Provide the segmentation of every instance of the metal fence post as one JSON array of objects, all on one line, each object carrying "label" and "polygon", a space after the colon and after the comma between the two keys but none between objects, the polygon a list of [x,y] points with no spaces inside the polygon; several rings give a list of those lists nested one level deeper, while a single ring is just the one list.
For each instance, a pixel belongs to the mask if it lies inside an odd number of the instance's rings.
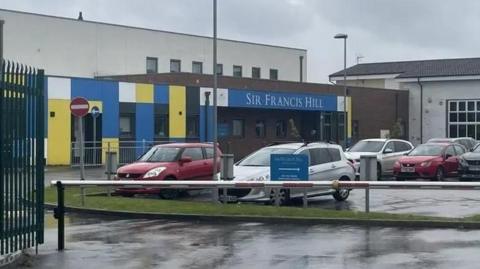
[{"label": "metal fence post", "polygon": [[306,187],[305,189],[304,187],[303,194],[303,208],[307,208],[308,206],[307,191]]},{"label": "metal fence post", "polygon": [[365,187],[365,212],[368,213],[369,213],[370,209],[369,211],[370,200],[369,202],[370,198],[370,190],[368,186],[366,189]]},{"label": "metal fence post", "polygon": [[277,207],[281,206],[280,205],[280,201],[279,197],[280,199],[279,195],[280,189],[278,188],[274,188],[275,205]]},{"label": "metal fence post", "polygon": [[56,185],[57,189],[57,208],[54,209],[54,216],[58,221],[58,251],[63,251],[64,249],[64,239],[65,241],[64,234],[64,215],[65,211],[64,202],[64,188],[61,181],[57,181]]},{"label": "metal fence post", "polygon": [[[111,162],[110,157],[111,159],[111,153],[110,155],[111,147],[110,142],[108,142],[107,145],[107,153],[105,157],[106,160],[105,161],[107,169],[107,180],[111,181]],[[107,196],[111,197],[111,187],[107,187]]]}]

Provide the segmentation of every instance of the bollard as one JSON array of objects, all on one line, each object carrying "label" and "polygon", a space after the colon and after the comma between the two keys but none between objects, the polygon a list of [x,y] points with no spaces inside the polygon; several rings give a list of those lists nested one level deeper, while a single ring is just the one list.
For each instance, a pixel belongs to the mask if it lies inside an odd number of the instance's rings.
[{"label": "bollard", "polygon": [[58,232],[58,251],[63,251],[64,249],[64,228],[65,230],[64,223],[64,215],[65,211],[64,200],[64,188],[61,182],[62,181],[57,181],[56,185],[57,189],[57,206],[54,210],[54,218],[58,220],[58,228],[57,226]]},{"label": "bollard", "polygon": [[280,199],[279,194],[280,190],[279,188],[275,188],[274,191],[275,206],[278,207],[280,206]]},{"label": "bollard", "polygon": [[365,189],[365,212],[368,213],[369,213],[369,197],[370,199],[369,195],[370,197],[369,192],[369,187],[368,187],[366,188]]},{"label": "bollard", "polygon": [[303,193],[303,208],[307,208],[308,207],[307,190],[308,189],[304,188]]}]

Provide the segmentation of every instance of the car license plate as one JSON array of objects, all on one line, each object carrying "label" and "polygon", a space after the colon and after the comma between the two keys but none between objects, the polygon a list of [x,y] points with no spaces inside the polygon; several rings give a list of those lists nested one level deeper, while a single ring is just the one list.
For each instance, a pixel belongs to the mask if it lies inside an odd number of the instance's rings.
[{"label": "car license plate", "polygon": [[415,172],[415,167],[401,167],[401,172],[411,173]]},{"label": "car license plate", "polygon": [[480,171],[480,166],[473,166],[469,167],[469,170],[474,171]]}]

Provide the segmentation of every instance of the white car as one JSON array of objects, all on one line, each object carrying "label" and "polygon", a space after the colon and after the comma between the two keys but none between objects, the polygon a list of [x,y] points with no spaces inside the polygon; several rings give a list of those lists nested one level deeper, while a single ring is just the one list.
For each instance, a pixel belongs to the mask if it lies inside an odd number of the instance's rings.
[{"label": "white car", "polygon": [[360,157],[364,155],[376,155],[377,159],[377,178],[380,179],[385,175],[393,175],[393,167],[395,162],[401,157],[412,150],[415,147],[408,141],[397,139],[366,139],[359,141],[345,152],[345,157],[354,164],[356,171],[356,175],[359,176],[360,161]]},{"label": "white car", "polygon": [[[288,143],[264,147],[246,157],[234,165],[234,181],[270,181],[270,154],[306,154],[309,158],[309,180],[322,181],[342,180],[349,181],[355,179],[354,167],[344,156],[342,148],[338,145],[321,142],[316,143]],[[237,201],[256,201],[273,203],[274,199],[273,189],[255,188],[253,189],[234,189],[228,191],[228,197],[235,196]],[[338,201],[342,201],[348,198],[350,190],[346,189],[337,190],[329,188],[315,188],[308,191],[308,197],[323,195],[332,195]],[[287,203],[290,199],[303,197],[303,190],[295,190],[281,189],[279,195],[281,204]]]}]

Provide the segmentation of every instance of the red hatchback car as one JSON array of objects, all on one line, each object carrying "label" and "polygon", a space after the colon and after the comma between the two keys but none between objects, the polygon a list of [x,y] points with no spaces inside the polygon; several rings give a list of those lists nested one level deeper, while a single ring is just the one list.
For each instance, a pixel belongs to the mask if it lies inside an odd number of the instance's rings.
[{"label": "red hatchback car", "polygon": [[405,156],[401,157],[394,165],[394,174],[397,180],[404,180],[408,178],[416,179],[417,178],[429,178],[434,180],[441,181],[445,178],[455,176],[458,174],[459,160],[459,156],[467,151],[462,145],[453,143],[428,143],[420,145],[414,149]]},{"label": "red hatchback car", "polygon": [[[116,180],[211,180],[213,175],[213,144],[205,143],[171,143],[154,146],[135,162],[121,167],[117,171]],[[135,194],[160,194],[161,198],[173,199],[178,195],[178,191],[172,189],[146,188],[120,188],[115,191],[122,196],[132,196]],[[217,156],[221,156],[221,151],[217,148]],[[218,168],[220,158],[218,158]]]}]

